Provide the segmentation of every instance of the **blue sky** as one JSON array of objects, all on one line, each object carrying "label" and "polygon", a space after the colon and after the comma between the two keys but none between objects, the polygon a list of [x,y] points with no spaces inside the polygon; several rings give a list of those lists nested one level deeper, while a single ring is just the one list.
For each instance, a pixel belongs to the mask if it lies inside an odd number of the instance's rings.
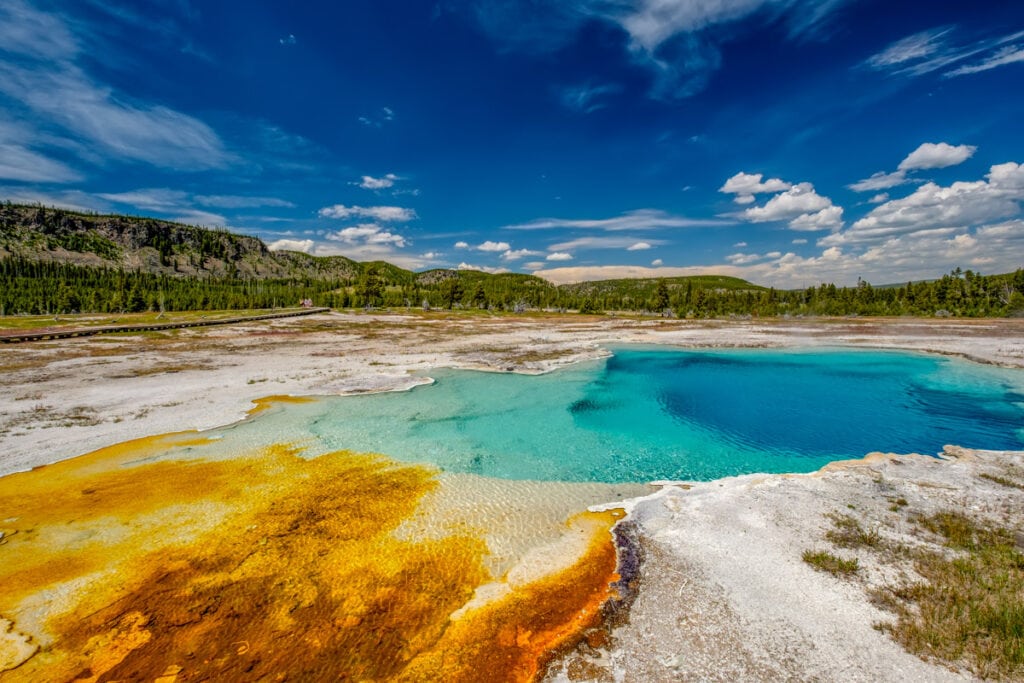
[{"label": "blue sky", "polygon": [[991,274],[1024,267],[1024,3],[1014,1],[722,0],[367,0],[290,2],[215,0],[1,0],[0,5],[0,199],[160,217],[257,235],[274,247],[389,261],[416,270],[444,267],[536,273],[555,281],[718,272],[782,287],[853,283],[860,277],[877,284],[937,276],[957,266]]}]

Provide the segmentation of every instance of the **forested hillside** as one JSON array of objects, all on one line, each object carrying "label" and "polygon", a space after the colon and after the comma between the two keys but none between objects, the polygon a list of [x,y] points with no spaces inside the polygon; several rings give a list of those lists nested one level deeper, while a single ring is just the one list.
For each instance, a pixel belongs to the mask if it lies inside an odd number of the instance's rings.
[{"label": "forested hillside", "polygon": [[161,275],[239,278],[279,278],[302,277],[325,278],[350,278],[359,275],[360,265],[344,257],[316,257],[294,252],[271,252],[260,239],[228,232],[143,217],[87,214],[52,208],[0,203],[0,257],[18,256],[31,260],[115,268]]},{"label": "forested hillside", "polygon": [[933,281],[875,288],[863,281],[854,287],[840,287],[827,283],[801,290],[775,290],[730,277],[716,275],[599,281],[557,286],[533,275],[437,269],[416,274],[385,262],[359,263],[341,256],[319,257],[295,252],[271,251],[257,238],[147,218],[76,213],[57,209],[0,203],[0,315],[165,310],[247,309],[291,306],[304,299],[335,308],[375,306],[392,307],[470,308],[500,311],[549,310],[642,312],[683,317],[810,315],[1008,316],[1024,312],[1024,269],[1010,274],[986,276],[958,269]]}]

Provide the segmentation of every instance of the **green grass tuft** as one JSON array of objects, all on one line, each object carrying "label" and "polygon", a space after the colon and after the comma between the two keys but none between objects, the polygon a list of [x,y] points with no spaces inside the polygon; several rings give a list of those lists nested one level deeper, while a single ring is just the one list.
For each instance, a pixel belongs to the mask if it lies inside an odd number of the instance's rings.
[{"label": "green grass tuft", "polygon": [[850,559],[841,558],[826,551],[819,551],[805,550],[802,555],[803,561],[820,571],[824,571],[839,576],[846,576],[851,575],[857,572],[859,568],[859,562],[856,558]]}]

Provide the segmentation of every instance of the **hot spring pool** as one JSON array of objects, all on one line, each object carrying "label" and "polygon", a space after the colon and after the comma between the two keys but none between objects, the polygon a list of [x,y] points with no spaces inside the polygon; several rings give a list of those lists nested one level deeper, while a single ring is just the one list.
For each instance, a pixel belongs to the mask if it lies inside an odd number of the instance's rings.
[{"label": "hot spring pool", "polygon": [[340,449],[381,453],[398,460],[433,464],[448,472],[471,473],[496,478],[559,481],[640,482],[668,479],[704,480],[751,472],[809,472],[835,460],[859,458],[872,451],[938,453],[946,443],[985,449],[1024,449],[1024,371],[1002,369],[950,358],[904,352],[756,350],[700,351],[619,347],[612,357],[539,376],[455,370],[431,371],[435,383],[404,392],[324,398],[308,403],[280,405],[245,422],[217,430],[231,448],[285,441],[303,446],[309,456]]}]

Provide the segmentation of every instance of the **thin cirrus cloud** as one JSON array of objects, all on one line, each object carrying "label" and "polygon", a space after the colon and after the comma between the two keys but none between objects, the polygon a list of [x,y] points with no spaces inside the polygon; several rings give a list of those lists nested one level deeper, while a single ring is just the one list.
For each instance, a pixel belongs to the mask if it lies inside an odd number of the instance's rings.
[{"label": "thin cirrus cloud", "polygon": [[1017,45],[1004,47],[980,62],[973,64],[960,67],[951,71],[946,75],[949,77],[962,76],[990,70],[1002,66],[1018,62],[1024,61],[1024,47]]},{"label": "thin cirrus cloud", "polygon": [[919,64],[932,57],[945,49],[943,39],[953,28],[943,27],[920,32],[907,36],[892,43],[883,50],[869,57],[864,64],[875,70],[901,70],[907,68],[911,64]]},{"label": "thin cirrus cloud", "polygon": [[233,195],[191,195],[183,191],[166,188],[145,188],[117,193],[100,193],[95,196],[104,200],[168,216],[173,220],[195,224],[221,226],[227,226],[227,218],[196,207],[228,209],[269,207],[288,208],[295,207],[292,203],[278,198],[257,196]]},{"label": "thin cirrus cloud", "polygon": [[63,183],[82,179],[81,174],[65,164],[32,149],[33,145],[42,143],[40,139],[29,126],[9,121],[0,121],[0,179],[28,182],[40,182]]},{"label": "thin cirrus cloud", "polygon": [[914,171],[945,168],[963,163],[974,154],[977,148],[971,145],[951,145],[945,142],[933,143],[925,142],[904,158],[893,172],[876,172],[869,177],[849,185],[849,189],[859,192],[884,190],[911,182],[908,174]]},{"label": "thin cirrus cloud", "polygon": [[641,209],[627,212],[615,217],[600,219],[578,219],[540,218],[526,223],[507,225],[503,229],[518,230],[582,229],[604,231],[625,231],[668,228],[711,227],[727,225],[731,222],[718,219],[694,219],[673,215],[657,209]]},{"label": "thin cirrus cloud", "polygon": [[667,243],[663,240],[651,239],[640,241],[631,236],[616,236],[598,235],[577,238],[553,244],[548,248],[552,251],[571,252],[576,250],[599,249],[624,249],[628,251],[635,251],[648,249],[655,245],[661,245]]},{"label": "thin cirrus cloud", "polygon": [[899,75],[914,77],[941,71],[944,78],[950,78],[982,72],[1024,60],[1024,31],[963,42],[953,42],[958,27],[947,26],[934,28],[907,36],[892,43],[879,52],[870,56],[862,65],[869,69]]},{"label": "thin cirrus cloud", "polygon": [[184,210],[191,207],[188,194],[182,191],[168,188],[147,188],[117,193],[99,193],[97,196],[103,199],[120,204],[131,206],[143,210],[164,213]]},{"label": "thin cirrus cloud", "polygon": [[390,206],[374,206],[370,207],[354,206],[347,206],[343,204],[337,204],[319,209],[318,215],[323,218],[341,219],[356,218],[368,218],[379,221],[388,222],[406,222],[416,219],[417,215],[414,210],[402,207]]},{"label": "thin cirrus cloud", "polygon": [[111,208],[110,204],[95,195],[86,193],[80,190],[69,190],[41,191],[24,185],[8,186],[0,185],[0,195],[11,202],[25,204],[42,204],[75,211],[90,212],[109,212]]},{"label": "thin cirrus cloud", "polygon": [[18,144],[0,140],[0,179],[28,182],[65,183],[83,179],[81,174],[68,166],[58,161]]},{"label": "thin cirrus cloud", "polygon": [[379,111],[374,115],[365,115],[357,117],[359,122],[366,126],[380,129],[386,124],[395,120],[395,111],[389,107],[381,107]]},{"label": "thin cirrus cloud", "polygon": [[[93,77],[76,63],[82,49],[82,42],[76,32],[87,32],[89,27],[79,23],[73,26],[58,14],[40,11],[22,0],[5,0],[0,6],[0,44],[13,59],[0,60],[0,93],[17,103],[18,113],[32,119],[39,130],[46,129],[90,163],[110,159],[145,163],[158,167],[179,170],[203,170],[225,168],[236,161],[214,130],[198,119],[170,108],[137,100]],[[32,158],[22,155],[22,161],[31,162]]]},{"label": "thin cirrus cloud", "polygon": [[189,225],[224,228],[228,226],[228,221],[226,217],[216,213],[195,209],[187,209],[170,217],[172,221]]},{"label": "thin cirrus cloud", "polygon": [[616,84],[595,85],[589,83],[580,85],[567,87],[561,90],[559,94],[559,101],[567,109],[580,113],[587,114],[595,112],[608,106],[610,96],[617,94],[622,91],[622,87]]},{"label": "thin cirrus cloud", "polygon": [[277,198],[256,196],[230,195],[194,195],[195,201],[201,205],[210,207],[231,209],[240,208],[255,208],[264,207],[292,208],[296,206],[291,202]]},{"label": "thin cirrus cloud", "polygon": [[185,192],[166,188],[149,188],[117,193],[100,193],[95,196],[107,201],[166,216],[170,220],[181,223],[212,227],[227,227],[229,222],[225,216],[198,208],[195,199]]},{"label": "thin cirrus cloud", "polygon": [[[467,0],[453,4],[455,11],[466,11],[474,17],[483,31],[506,49],[525,52],[553,52],[573,41],[584,26],[600,22],[623,31],[629,39],[622,58],[648,69],[653,75],[650,97],[658,99],[682,99],[702,92],[722,63],[720,43],[748,29],[740,21],[757,13],[770,13],[771,19],[787,27],[790,38],[801,38],[815,33],[846,0],[714,0],[707,2],[681,2],[677,0],[574,0],[569,2],[531,3],[527,6],[495,0]],[[569,93],[566,105],[584,109],[593,104],[592,99]]]}]

